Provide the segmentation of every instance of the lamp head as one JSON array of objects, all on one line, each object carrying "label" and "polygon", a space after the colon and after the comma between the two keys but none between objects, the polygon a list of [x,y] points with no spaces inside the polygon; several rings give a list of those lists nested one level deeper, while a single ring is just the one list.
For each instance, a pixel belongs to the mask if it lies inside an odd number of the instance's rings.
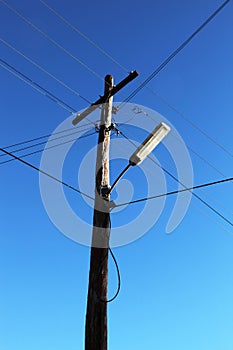
[{"label": "lamp head", "polygon": [[142,143],[131,156],[129,160],[130,164],[134,166],[140,164],[154,149],[165,137],[169,132],[171,129],[168,125],[162,122],[151,132],[151,133]]}]

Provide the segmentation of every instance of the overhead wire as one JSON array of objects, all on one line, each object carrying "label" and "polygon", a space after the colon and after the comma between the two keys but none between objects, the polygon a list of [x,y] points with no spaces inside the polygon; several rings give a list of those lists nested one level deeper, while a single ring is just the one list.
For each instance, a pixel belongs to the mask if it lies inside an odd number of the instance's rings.
[{"label": "overhead wire", "polygon": [[37,141],[44,138],[48,138],[53,135],[53,136],[56,135],[64,133],[68,131],[70,131],[76,129],[76,130],[88,125],[92,124],[92,122],[87,123],[83,124],[80,126],[81,125],[74,127],[65,129],[61,131],[51,133],[34,138],[25,140],[20,142],[5,146],[2,146],[2,148],[7,149],[21,145],[29,143],[36,141]]},{"label": "overhead wire", "polygon": [[[186,146],[189,150],[192,153],[196,156],[202,161],[208,165],[208,166],[214,170],[219,174],[223,176],[227,176],[204,157],[201,155],[190,146],[186,143],[185,144]],[[151,115],[141,108],[137,107],[139,108],[137,112],[134,113],[139,114],[141,113],[144,114],[144,115],[159,124],[160,120],[155,119],[154,116]],[[182,141],[171,129],[170,135],[174,138],[180,143],[182,143]],[[121,126],[125,124],[126,123],[115,123],[120,126]],[[129,121],[128,119],[127,124]]]},{"label": "overhead wire", "polygon": [[72,88],[62,81],[52,74],[51,73],[36,62],[23,53],[17,49],[12,45],[5,40],[1,38],[0,37],[0,41],[6,46],[11,49],[26,60],[32,64],[50,77],[56,81],[61,85],[82,99],[86,102],[90,104],[92,103],[88,100],[88,99],[83,96],[76,90]]},{"label": "overhead wire", "polygon": [[206,27],[217,15],[231,0],[226,0],[223,4],[218,7],[217,10],[208,17],[188,38],[176,49],[153,71],[131,94],[121,103],[126,103],[128,102],[141,90],[163,69],[164,69],[167,64],[180,52],[196,37],[198,33]]},{"label": "overhead wire", "polygon": [[[216,225],[217,224],[223,230],[228,233],[228,234],[233,235],[232,231],[230,231],[220,222],[216,220],[208,213],[200,208],[200,206],[199,206],[194,203],[193,204],[200,213],[205,216]],[[142,200],[143,198],[140,199],[135,201],[136,202],[132,201],[118,204],[116,204],[116,207],[126,206],[127,205],[136,203],[143,202]],[[173,190],[170,194],[166,193],[159,195],[148,197],[148,200],[150,200],[165,196],[175,194]],[[209,182],[209,186],[215,185],[215,183],[210,183]],[[227,179],[225,179],[226,183],[228,180],[231,181],[231,178]],[[201,187],[207,187],[208,185],[208,184],[203,184],[206,185]],[[186,189],[183,189],[182,192],[186,191]],[[200,186],[199,184],[198,188]],[[194,186],[193,189],[195,189]],[[222,180],[221,182],[223,182]]]},{"label": "overhead wire", "polygon": [[152,89],[148,86],[146,86],[146,89],[152,93],[154,95],[172,110],[179,116],[189,124],[201,134],[214,144],[223,151],[230,156],[233,157],[233,153],[228,150],[228,149],[215,139],[211,136],[204,130],[201,128],[196,124],[189,118],[175,107],[163,97],[157,93]]},{"label": "overhead wire", "polygon": [[4,6],[5,6],[11,11],[15,14],[26,23],[34,29],[44,37],[69,56],[84,67],[90,72],[98,78],[102,80],[104,79],[85,63],[80,59],[76,56],[71,53],[70,51],[65,48],[50,36],[37,26],[24,16],[18,11],[13,7],[3,0],[0,0]]},{"label": "overhead wire", "polygon": [[200,212],[203,215],[207,217],[209,221],[211,221],[216,225],[217,225],[228,234],[231,234],[229,235],[233,236],[233,232],[229,230],[229,229],[224,226],[223,221],[216,220],[212,215],[211,216],[208,210],[208,212],[204,210],[198,205],[194,202],[193,201],[192,205],[195,206],[196,210]]},{"label": "overhead wire", "polygon": [[[211,210],[229,224],[232,225],[232,223],[224,216],[219,212],[212,206],[197,194],[192,192],[192,195],[196,198]],[[149,155],[148,158],[155,164],[163,170],[164,172],[165,173],[187,190],[187,191],[191,192],[191,190],[186,186],[169,171],[157,162]],[[137,147],[133,141],[131,140],[121,131],[120,134],[126,139],[133,145],[137,148]]]},{"label": "overhead wire", "polygon": [[[15,72],[10,71],[10,72],[14,74],[16,72],[17,73],[17,77],[22,78],[25,82],[30,84],[31,85],[33,84],[32,88],[33,87],[44,95],[45,93],[46,97],[48,97],[54,101],[54,99],[56,99],[60,106],[62,102],[62,107],[66,109],[66,111],[68,106],[68,110],[74,113],[74,109],[68,105],[63,101],[59,98],[58,98],[53,94],[46,89],[36,83],[12,66],[7,63],[7,62],[0,59],[0,61],[3,61],[5,65],[7,65]],[[187,145],[191,152],[195,154],[197,156],[203,161],[215,170],[215,171],[224,176],[225,175],[221,172],[204,158],[189,146]],[[143,110],[140,107],[141,112],[152,119],[155,120],[155,119]],[[25,141],[25,143],[29,142],[30,141]],[[3,41],[4,43],[9,44]],[[7,68],[5,67],[3,66],[3,68]],[[18,53],[18,50],[14,50],[17,51]],[[50,75],[49,71],[48,74]],[[83,99],[87,100],[86,98]],[[90,123],[94,124],[93,122]],[[39,86],[39,91],[38,89]]]},{"label": "overhead wire", "polygon": [[59,13],[46,2],[42,0],[38,0],[54,14],[59,18],[67,25],[82,37],[92,45],[99,51],[109,59],[115,64],[119,67],[126,72],[130,73],[130,70],[128,70],[118,61],[111,55],[105,50],[101,47],[94,41],[91,39],[79,29],[68,21],[66,18]]},{"label": "overhead wire", "polygon": [[65,102],[43,87],[24,74],[4,60],[0,58],[0,66],[24,82],[29,85],[40,93],[59,105],[64,109],[70,112],[71,113],[76,113],[76,109],[72,107]]},{"label": "overhead wire", "polygon": [[[172,55],[175,54],[175,55],[180,51],[191,41],[193,37],[197,35],[197,33],[207,25],[217,14],[230,0],[228,0],[218,8],[219,9],[205,21],[181,46],[171,55],[168,57],[166,65],[174,56]],[[19,16],[25,21],[33,27],[33,28],[37,30],[37,28],[42,35],[43,32],[48,39],[47,34],[42,31],[31,22],[28,20],[5,2],[6,1],[0,0],[1,2]],[[144,87],[144,84],[146,84],[157,74],[157,70],[156,70],[145,81],[140,85],[140,89]],[[134,94],[137,89],[137,92],[135,93],[139,92],[138,88],[133,92]],[[161,65],[159,70],[163,69],[162,65]],[[47,89],[43,92],[48,93]],[[128,98],[132,99],[131,94]],[[41,89],[40,85],[38,89]],[[49,96],[50,98],[54,96]],[[56,43],[60,46],[57,42]],[[52,41],[53,43],[53,38]]]},{"label": "overhead wire", "polygon": [[[96,131],[95,131],[88,134],[81,136],[77,138],[77,137],[71,139],[51,146],[48,146],[44,148],[28,153],[19,156],[22,158],[39,153],[46,151],[50,149],[56,148],[56,147],[64,145],[81,139],[86,138],[95,134],[96,134]],[[48,144],[46,143],[56,140],[54,139],[52,140],[51,140],[39,143],[34,145],[11,151],[12,152],[17,153],[23,150],[38,146],[44,144]],[[11,162],[15,160],[16,159],[12,158],[4,161],[1,161],[0,164],[1,165]],[[6,154],[5,154],[1,155],[0,156],[6,156]]]},{"label": "overhead wire", "polygon": [[[11,150],[11,152],[17,153],[24,150],[28,149],[48,143],[61,139],[77,134],[90,130],[90,128],[86,128],[81,130],[75,131],[66,135],[64,135],[52,138],[48,140],[39,142],[37,143],[26,146],[19,148]],[[0,158],[6,155],[4,154],[0,154]],[[8,148],[3,147],[4,149],[11,148],[13,147],[6,147]]]},{"label": "overhead wire", "polygon": [[[222,202],[218,201],[215,197],[212,197],[209,193],[208,196],[205,194],[206,197],[217,204],[218,206],[222,207],[225,211],[229,213],[229,209],[225,207]],[[131,139],[128,138],[129,137],[124,134],[123,136],[122,129],[122,125],[118,130],[119,135],[121,135],[125,138],[127,138],[129,142],[135,147],[136,147],[136,144],[131,140],[135,138],[134,137],[132,133],[130,133]],[[163,164],[166,164],[164,165],[169,167],[172,172],[174,170],[171,166],[170,162],[169,162],[163,158]],[[160,165],[160,164],[155,161],[154,158],[153,159],[150,155],[147,157],[159,167],[163,169]],[[224,174],[220,174],[221,176],[226,177],[228,177]],[[172,180],[174,180],[179,183],[176,178]],[[230,182],[231,186],[233,183],[233,182]],[[232,215],[231,211],[230,214],[231,215]],[[126,132],[129,133],[129,131]],[[150,169],[147,170],[150,171]],[[118,125],[117,123],[116,125]]]},{"label": "overhead wire", "polygon": [[39,172],[57,182],[74,191],[94,201],[94,198],[87,194],[83,192],[71,185],[63,181],[48,173],[32,164],[24,160],[10,152],[2,148],[0,148],[0,151],[8,155],[16,160],[17,160],[27,166]]},{"label": "overhead wire", "polygon": [[[38,0],[46,7],[72,29],[108,58],[115,64],[123,70],[123,71],[128,72],[129,70],[124,66],[105,50],[99,46],[99,45],[66,19],[46,2],[42,0]],[[233,155],[231,152],[226,149],[223,145],[218,142],[205,131],[203,130],[165,99],[157,93],[149,86],[145,86],[148,91],[149,91],[159,99],[177,114],[184,120],[190,124],[194,128],[204,136],[225,152],[232,157]],[[228,1],[226,1],[190,36],[183,44],[187,45],[198,33],[200,31],[227,5]],[[219,174],[224,175],[216,168],[211,164],[202,156],[197,152],[190,147],[188,148],[203,161],[218,172]],[[181,46],[176,50],[182,50]]]},{"label": "overhead wire", "polygon": [[119,207],[131,204],[142,202],[149,200],[160,198],[165,196],[169,196],[171,195],[180,193],[188,191],[193,191],[193,190],[211,186],[218,184],[225,183],[231,181],[233,181],[233,177],[229,177],[231,178],[227,178],[219,180],[218,180],[211,182],[201,184],[190,187],[177,190],[164,193],[148,197],[138,199],[123,203],[117,204],[116,203],[115,207]]}]

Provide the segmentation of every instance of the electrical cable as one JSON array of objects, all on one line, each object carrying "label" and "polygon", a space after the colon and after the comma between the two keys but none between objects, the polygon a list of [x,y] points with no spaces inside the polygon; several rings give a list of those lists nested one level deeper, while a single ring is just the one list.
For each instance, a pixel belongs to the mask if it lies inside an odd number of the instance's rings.
[{"label": "electrical cable", "polygon": [[152,72],[153,73],[148,76],[148,78],[143,81],[122,103],[123,104],[128,102],[142,89],[168,64],[179,52],[183,50],[200,31],[205,28],[207,24],[211,22],[217,15],[231,0],[226,0],[222,5],[203,22],[186,40],[174,51]]},{"label": "electrical cable", "polygon": [[[233,157],[233,153],[231,152],[224,146],[219,142],[217,141],[204,130],[197,125],[191,120],[181,112],[163,97],[157,93],[152,89],[148,86],[146,86],[146,89],[149,91],[161,101],[166,105],[180,117],[187,123],[189,124],[201,134],[214,144],[223,151],[230,156]],[[199,158],[201,157],[199,154]]]},{"label": "electrical cable", "polygon": [[[196,193],[192,193],[192,195],[200,201],[216,214],[222,218],[222,219],[228,223],[228,224],[233,225],[231,221],[230,221],[213,207],[207,202],[198,195]],[[159,167],[168,175],[174,180],[184,187],[188,191],[192,191],[189,189],[179,180],[170,172],[158,163],[149,155],[148,158],[155,164]],[[137,148],[137,147],[125,134],[121,132],[120,134],[125,138],[132,144]]]},{"label": "electrical cable", "polygon": [[[46,93],[46,97],[48,93],[51,94],[49,91],[43,88],[39,85],[35,83],[29,78],[25,76],[25,75],[18,71],[13,67],[9,65],[9,64],[4,61],[2,60],[0,58],[0,61],[3,61],[3,63],[4,63],[8,66],[15,71],[16,71],[16,73],[21,75],[22,77],[27,79],[26,83],[27,81],[27,84],[29,79],[30,86],[32,84],[36,86],[37,87],[38,87]],[[59,99],[58,98],[58,102],[61,103],[63,104],[61,105],[65,105],[69,107],[67,108],[73,108],[69,106]],[[56,96],[52,95],[53,98],[51,99],[57,99]],[[173,177],[171,174],[169,175]],[[198,195],[193,194],[196,196]],[[51,98],[50,95],[49,97]],[[123,134],[122,135],[125,137]]]},{"label": "electrical cable", "polygon": [[88,99],[83,96],[77,91],[72,88],[62,81],[48,71],[40,65],[17,49],[6,41],[4,39],[0,38],[0,40],[3,44],[11,49],[26,60],[32,64],[50,77],[56,81],[61,85],[82,99],[86,102],[90,104],[92,103],[88,100]]},{"label": "electrical cable", "polygon": [[[20,75],[19,77],[18,74],[19,74],[28,80],[22,79],[27,83],[36,85],[32,87],[36,87],[36,91],[37,90],[47,97],[51,98],[48,94],[52,95],[53,102],[55,98],[60,106],[62,102],[62,107],[66,109],[67,111],[67,106],[69,111],[74,112],[74,109],[65,103],[65,102],[58,98],[50,92],[31,80],[31,79],[27,77],[19,71],[17,70],[12,66],[7,63],[8,62],[2,61],[6,64],[12,69],[16,72],[18,77],[21,79]],[[186,146],[195,154],[207,164],[220,174],[224,176],[224,174],[211,164],[204,158],[200,156],[197,152],[192,149],[190,148],[192,147]],[[148,113],[147,113],[142,110],[142,113],[146,114],[148,117]],[[27,140],[29,141],[24,141],[24,143],[27,143],[31,141],[32,140]],[[40,88],[40,90],[37,89],[38,85]],[[37,139],[43,138],[43,136],[38,138]],[[151,116],[149,117],[152,119],[153,119]],[[15,75],[12,71],[9,72],[13,73]]]},{"label": "electrical cable", "polygon": [[[48,150],[51,149],[64,145],[68,143],[82,139],[93,135],[97,133],[96,132],[92,132],[92,133],[85,135],[78,137],[80,138],[75,138],[67,141],[50,146],[44,148],[28,153],[24,154],[20,156],[20,159],[29,156],[43,152]],[[0,165],[2,165],[13,161],[17,159],[12,158],[14,159],[9,159],[5,161],[0,162]]]},{"label": "electrical cable", "polygon": [[48,40],[65,53],[72,58],[77,62],[87,69],[87,70],[100,79],[103,80],[101,76],[92,69],[85,63],[76,56],[74,56],[71,52],[66,49],[55,40],[38,27],[29,20],[15,9],[3,0],[0,0],[4,6],[5,6],[15,14],[26,23],[36,30],[39,33]]},{"label": "electrical cable", "polygon": [[92,124],[92,122],[88,123],[74,127],[66,129],[65,129],[62,131],[52,133],[40,136],[32,139],[26,140],[13,144],[2,147],[2,148],[6,149],[21,145],[36,141],[45,138],[49,138],[50,136],[60,134],[71,130],[78,129],[79,129],[85,126]]},{"label": "electrical cable", "polygon": [[[232,215],[232,211],[231,211],[221,202],[214,197],[208,193],[208,196],[207,194],[203,192],[204,196],[208,198],[211,201],[217,204],[217,206],[221,207],[225,212],[231,215]],[[167,162],[163,157],[162,161],[163,160],[164,165],[169,167],[171,166],[170,162]],[[224,178],[228,177],[226,176],[228,175],[222,174],[220,175]],[[136,143],[135,145],[133,141],[132,143],[136,148]],[[233,181],[229,183],[232,185],[233,185]],[[133,134],[132,133],[131,136],[131,140],[133,136]],[[152,170],[148,169],[151,173],[152,173]],[[120,130],[118,130],[119,135],[120,134]],[[155,163],[158,167],[159,165]],[[219,170],[218,173],[221,173]],[[151,158],[151,156],[148,157]],[[152,161],[153,157],[151,160]]]},{"label": "electrical cable", "polygon": [[[124,71],[128,71],[127,69],[118,62],[110,55],[104,50],[99,47],[99,45],[89,38],[79,30],[75,27],[72,24],[59,14],[46,3],[43,1],[41,1],[47,8],[59,17],[69,26],[73,29],[80,35],[82,36],[106,56],[110,59],[116,64],[121,67]],[[224,147],[219,143],[217,142],[205,132],[194,124],[174,107],[164,99],[153,91],[151,88],[147,87],[156,97],[160,99],[167,105],[171,108],[188,122],[195,128],[210,140],[227,153],[232,156],[232,153],[230,152]],[[212,15],[209,18],[197,31],[200,31],[204,25],[205,25],[226,5],[227,1]],[[7,45],[13,49],[17,52],[22,55],[24,55],[10,45],[9,45],[5,42],[6,46]],[[17,11],[10,7],[11,10],[21,16]],[[63,82],[59,81],[60,80],[53,76],[56,79],[65,86]],[[198,156],[204,160],[198,153],[194,151]],[[2,2],[8,7],[9,7],[3,0]],[[51,76],[52,76],[48,71],[47,73]],[[67,86],[66,86],[69,89],[74,90]],[[87,99],[79,96],[85,100],[87,100]],[[27,59],[31,61],[30,59],[25,57]]]},{"label": "electrical cable", "polygon": [[[61,136],[50,139],[51,140],[42,141],[38,143],[27,146],[26,146],[19,148],[11,150],[11,152],[14,152],[14,154],[24,150],[32,148],[48,143],[61,139],[63,139],[69,136],[71,136],[75,134],[78,134],[82,132],[90,130],[90,128],[79,131],[76,131],[72,133],[70,133],[66,135]],[[0,158],[6,156],[5,154],[0,154]],[[74,138],[77,140],[80,138]],[[81,135],[80,139],[83,138]],[[1,147],[5,149],[7,148],[3,147]],[[87,136],[85,135],[84,135],[85,137]]]},{"label": "electrical cable", "polygon": [[[73,92],[80,97],[89,103],[90,103],[90,101],[84,97],[80,95],[77,91],[71,88],[66,84],[57,78],[42,67],[15,48],[4,40],[0,39],[5,45],[9,47],[34,65],[54,79],[64,86],[72,92]],[[218,143],[213,139],[206,133],[194,124],[191,121],[190,124],[203,134],[226,152],[232,156],[233,155],[220,144]],[[202,157],[199,154],[189,147],[190,150],[211,167],[213,168],[222,175],[224,176],[224,174],[220,172],[219,171],[218,169],[213,166]],[[163,99],[152,90],[151,92],[161,99],[171,108],[181,115],[186,121],[190,120],[186,118],[178,111],[166,101]],[[52,12],[57,12],[50,7],[49,8],[48,4],[44,3],[45,7],[46,5]],[[98,45],[94,45],[94,43],[91,39],[87,40],[92,43],[94,46],[98,48]],[[123,66],[121,67],[125,70],[126,70]],[[86,36],[82,33],[84,37]]]},{"label": "electrical cable", "polygon": [[[198,31],[199,32],[214,16],[221,10],[219,9],[221,9],[225,6],[228,1],[226,1],[222,6],[222,7],[217,10],[204,24],[200,27],[199,28],[193,35],[192,37],[196,35]],[[3,0],[2,2],[8,7],[6,3]],[[189,43],[189,39],[187,39],[185,43],[187,44],[187,40]],[[41,89],[40,85],[39,88]],[[47,89],[46,92],[48,93]],[[31,21],[30,24],[32,24]],[[180,48],[176,49],[179,50],[179,49]],[[37,86],[39,85],[37,84],[36,84]],[[51,97],[50,95],[49,97],[51,98]],[[52,98],[53,97],[55,96],[52,96]],[[59,102],[61,102],[60,100]],[[12,8],[11,9],[12,11]]]},{"label": "electrical cable", "polygon": [[40,85],[35,82],[30,78],[2,59],[0,57],[0,66],[23,81],[48,98],[59,105],[63,108],[72,113],[76,113],[78,111],[72,107],[53,94],[48,90],[44,88]]},{"label": "electrical cable", "polygon": [[67,25],[82,37],[92,45],[115,64],[123,70],[128,73],[131,71],[129,70],[128,70],[118,61],[115,58],[102,48],[95,42],[91,39],[79,29],[71,23],[59,13],[44,1],[40,0],[39,1],[46,7],[59,18]]},{"label": "electrical cable", "polygon": [[192,204],[195,208],[198,211],[204,216],[205,216],[216,225],[217,225],[228,234],[230,234],[232,237],[233,235],[232,231],[231,231],[223,225],[223,222],[221,221],[216,220],[213,216],[210,215],[209,210],[208,212],[204,210],[198,205],[194,202]]},{"label": "electrical cable", "polygon": [[[115,300],[117,297],[120,291],[121,287],[121,281],[120,270],[117,261],[113,252],[111,248],[109,246],[103,259],[100,263],[99,267],[98,272],[95,277],[95,282],[100,277],[101,271],[103,264],[108,257],[108,253],[109,251],[111,255],[115,265],[116,269],[118,282],[117,289],[115,293],[112,298],[106,300],[102,298],[97,294],[97,296],[98,300],[105,303],[109,303]],[[111,227],[111,218],[109,214],[109,235],[110,237]]]},{"label": "electrical cable", "polygon": [[[105,50],[99,46],[96,42],[91,39],[79,29],[72,24],[53,8],[44,1],[42,0],[38,0],[53,13],[77,33],[86,40],[99,51],[125,72],[129,72],[130,71]],[[194,123],[182,113],[179,111],[165,99],[154,91],[151,87],[147,86],[144,87],[149,91],[166,105],[187,122],[194,128],[206,137],[217,146],[232,157],[233,155],[231,152],[230,152],[222,145],[209,135],[207,133]],[[190,150],[194,153],[201,159],[205,161],[205,159],[198,154],[198,153],[193,150]],[[143,83],[140,79],[138,80]],[[224,177],[224,174],[220,174],[223,175]]]},{"label": "electrical cable", "polygon": [[158,198],[171,195],[176,194],[187,191],[191,191],[193,190],[211,186],[218,184],[224,183],[226,182],[233,181],[233,177],[229,178],[219,180],[198,185],[191,187],[173,191],[157,195],[143,198],[134,200],[129,202],[117,204],[116,205],[115,207],[119,207],[127,205],[141,202]]},{"label": "electrical cable", "polygon": [[[216,167],[212,164],[206,159],[197,152],[190,146],[187,143],[186,146],[189,150],[192,153],[205,163],[219,174],[226,177],[227,176]],[[136,117],[136,115],[141,113],[144,114],[144,115],[157,123],[161,122],[160,121],[156,119],[151,115],[143,110],[143,109],[138,107],[136,111],[135,107],[136,108],[138,106],[134,106],[134,107],[132,110],[134,111],[135,115],[134,117],[129,120],[131,120]],[[181,143],[182,143],[181,139],[171,130],[170,135]],[[116,124],[120,126],[125,125],[125,123],[121,124],[122,123],[118,123]],[[224,149],[230,156],[232,154],[228,151]],[[128,119],[126,123],[130,122],[129,121]],[[222,148],[222,146],[220,145],[218,146]],[[213,141],[215,142],[214,139]],[[135,109],[135,111],[133,110]]]},{"label": "electrical cable", "polygon": [[120,271],[117,261],[113,252],[111,248],[109,248],[109,250],[115,264],[117,272],[118,284],[117,289],[114,296],[110,299],[107,300],[106,303],[109,303],[115,300],[117,297],[120,291],[121,287],[121,282]]},{"label": "electrical cable", "polygon": [[94,198],[87,194],[74,187],[63,181],[57,178],[41,169],[30,163],[26,161],[6,150],[2,148],[0,148],[0,151],[8,155],[31,168],[43,174],[57,182],[74,191],[94,201]]},{"label": "electrical cable", "polygon": [[130,167],[132,165],[130,162],[122,171],[116,179],[112,185],[108,194],[110,195],[115,187],[119,181],[127,171]]}]

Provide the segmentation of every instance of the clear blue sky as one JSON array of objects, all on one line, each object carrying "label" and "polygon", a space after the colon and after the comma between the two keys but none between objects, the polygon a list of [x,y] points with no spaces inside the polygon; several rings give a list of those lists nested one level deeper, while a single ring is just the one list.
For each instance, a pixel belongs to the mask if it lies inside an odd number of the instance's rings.
[{"label": "clear blue sky", "polygon": [[[152,349],[167,350],[233,350],[233,233],[231,227],[194,198],[183,221],[171,235],[166,234],[165,228],[176,197],[169,197],[158,221],[147,234],[133,243],[114,250],[121,270],[122,288],[119,297],[109,307],[109,350],[125,349],[130,350]],[[38,173],[15,161],[1,165],[1,195],[0,278],[1,284],[0,313],[0,348],[4,350],[43,350],[83,349],[85,313],[89,265],[89,248],[76,243],[61,234],[51,222],[43,206],[40,195]],[[142,81],[222,3],[217,0],[186,1],[182,0],[96,2],[47,0],[49,4],[129,70],[138,69]],[[233,30],[233,6],[231,1],[224,10],[150,83],[150,87],[228,150],[232,152]],[[1,147],[50,133],[71,114],[0,67],[1,85]],[[96,100],[103,89],[103,82],[44,38],[0,3],[1,38],[32,59],[91,101]],[[126,73],[84,39],[70,29],[37,0],[6,0],[9,4],[87,64],[102,77],[109,73],[113,74],[116,82],[124,78]],[[147,90],[143,89],[132,101],[157,111],[166,117],[178,131],[187,145],[200,154],[221,172],[223,176],[191,153],[195,185],[232,176],[232,157],[207,139]],[[88,105],[1,42],[1,58],[78,110]],[[232,222],[232,182],[196,192]],[[83,151],[96,144],[97,134],[78,142],[64,174],[64,180],[76,186],[76,174]],[[141,178],[132,169],[125,177],[134,184],[134,198],[140,198],[145,189]],[[76,212],[81,211],[79,194],[65,191]],[[110,295],[114,294],[117,282],[114,266],[110,261]],[[113,226],[126,221],[129,212],[123,211],[112,216]],[[39,167],[41,153],[26,159]],[[130,215],[135,215],[144,207],[137,204],[130,207]],[[168,190],[177,190],[177,184],[166,176]],[[161,146],[156,154],[162,166],[165,153]],[[126,95],[140,84],[136,81],[123,90]],[[126,162],[117,161],[111,165],[122,169]],[[82,213],[91,222],[91,209]],[[135,129],[135,139],[140,141],[141,134]],[[112,182],[117,174],[116,167],[112,172]],[[171,164],[171,171],[176,175],[176,168]]]}]

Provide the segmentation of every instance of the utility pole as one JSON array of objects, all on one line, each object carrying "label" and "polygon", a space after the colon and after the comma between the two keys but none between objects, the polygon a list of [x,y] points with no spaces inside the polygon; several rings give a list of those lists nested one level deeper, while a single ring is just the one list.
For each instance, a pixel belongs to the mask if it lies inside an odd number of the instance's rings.
[{"label": "utility pole", "polygon": [[[112,103],[113,97],[109,97],[102,106],[101,117],[101,121],[99,131],[96,166],[96,175],[95,204],[93,220],[93,225],[92,240],[88,295],[86,317],[85,340],[85,350],[107,350],[107,302],[106,304],[108,285],[108,254],[110,227],[110,216],[107,204],[104,206],[104,201],[108,204],[110,196],[106,195],[105,199],[101,199],[104,195],[103,191],[109,188],[109,158],[110,132],[112,109]],[[104,95],[110,93],[113,87],[113,78],[110,74],[105,77],[105,88]]]},{"label": "utility pole", "polygon": [[95,182],[95,204],[94,209],[91,254],[89,277],[89,281],[87,305],[86,316],[85,339],[85,350],[107,350],[107,307],[108,285],[108,259],[110,232],[110,195],[111,189],[109,181],[109,158],[110,136],[111,130],[115,128],[111,122],[113,96],[125,86],[139,75],[136,70],[130,72],[129,75],[116,85],[113,85],[113,79],[112,75],[106,75],[105,82],[104,95],[102,96],[81,113],[76,115],[72,122],[75,125],[80,122],[102,104],[101,119],[99,130],[96,165]]},{"label": "utility pole", "polygon": [[85,338],[85,350],[107,350],[108,345],[107,330],[107,314],[108,292],[108,260],[110,233],[111,226],[110,215],[110,208],[113,207],[110,201],[110,194],[120,179],[131,166],[139,165],[145,159],[170,131],[170,127],[164,123],[160,123],[133,153],[129,159],[129,163],[116,179],[110,187],[109,177],[109,159],[110,137],[111,130],[114,129],[111,119],[113,108],[113,96],[126,85],[138,76],[138,71],[131,71],[128,76],[115,86],[113,84],[113,79],[112,75],[106,75],[105,80],[104,95],[79,114],[76,115],[72,122],[75,125],[80,122],[88,115],[98,108],[102,103],[101,118],[99,130],[95,177],[95,199],[93,221],[92,241],[87,304],[86,315]]}]

